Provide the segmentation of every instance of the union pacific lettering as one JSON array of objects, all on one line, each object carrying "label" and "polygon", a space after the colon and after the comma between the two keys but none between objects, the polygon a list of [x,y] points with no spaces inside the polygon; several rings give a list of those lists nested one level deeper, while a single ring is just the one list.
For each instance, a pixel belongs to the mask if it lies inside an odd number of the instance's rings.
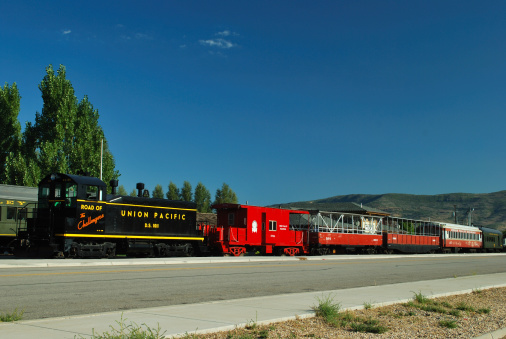
[{"label": "union pacific lettering", "polygon": [[[184,213],[168,213],[170,212],[165,213],[153,212],[153,218],[159,220],[186,220],[186,214]],[[139,211],[125,210],[121,210],[121,215],[122,217],[133,218],[150,218],[151,216],[149,211]]]},{"label": "union pacific lettering", "polygon": [[143,218],[149,218],[149,212],[145,211],[134,211],[130,210],[126,211],[127,210],[121,210],[121,216],[124,217]]}]

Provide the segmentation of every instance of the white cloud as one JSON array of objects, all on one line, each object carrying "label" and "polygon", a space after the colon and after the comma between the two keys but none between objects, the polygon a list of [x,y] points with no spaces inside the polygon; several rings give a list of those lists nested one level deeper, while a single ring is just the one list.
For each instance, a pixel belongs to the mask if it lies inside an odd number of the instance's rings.
[{"label": "white cloud", "polygon": [[239,34],[234,32],[232,32],[228,30],[224,30],[224,31],[216,33],[215,35],[226,37],[229,36],[239,36]]},{"label": "white cloud", "polygon": [[141,39],[152,40],[154,39],[150,36],[146,34],[140,33],[136,33],[135,36],[136,39]]},{"label": "white cloud", "polygon": [[202,40],[198,40],[200,44],[212,47],[216,47],[226,49],[232,48],[232,47],[236,46],[235,44],[227,40],[220,38],[217,39]]},{"label": "white cloud", "polygon": [[65,35],[72,33],[71,32],[71,30],[70,29],[67,29],[63,30],[62,34]]},{"label": "white cloud", "polygon": [[228,36],[232,33],[230,31],[226,30],[225,31],[216,33],[216,35],[223,36]]}]

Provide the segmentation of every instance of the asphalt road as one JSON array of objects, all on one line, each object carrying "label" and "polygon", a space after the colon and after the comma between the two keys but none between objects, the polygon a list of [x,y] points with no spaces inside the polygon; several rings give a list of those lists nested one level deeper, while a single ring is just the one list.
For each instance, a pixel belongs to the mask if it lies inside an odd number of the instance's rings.
[{"label": "asphalt road", "polygon": [[10,313],[15,309],[24,310],[24,319],[33,319],[171,305],[310,291],[320,291],[406,282],[506,272],[506,256],[480,255],[440,256],[377,257],[373,256],[356,257],[352,259],[340,259],[333,257],[328,259],[288,261],[212,263],[193,263],[166,265],[148,265],[84,267],[4,268],[0,271],[0,313]]}]

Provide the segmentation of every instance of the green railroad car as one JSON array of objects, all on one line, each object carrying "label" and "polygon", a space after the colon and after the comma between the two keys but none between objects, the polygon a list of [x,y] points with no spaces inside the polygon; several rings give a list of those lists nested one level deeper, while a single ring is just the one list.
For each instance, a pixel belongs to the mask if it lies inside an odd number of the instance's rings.
[{"label": "green railroad car", "polygon": [[1,184],[0,187],[0,254],[11,253],[13,241],[15,240],[17,232],[20,226],[24,227],[27,217],[30,217],[37,201],[37,195],[38,189],[34,187],[7,185]]}]

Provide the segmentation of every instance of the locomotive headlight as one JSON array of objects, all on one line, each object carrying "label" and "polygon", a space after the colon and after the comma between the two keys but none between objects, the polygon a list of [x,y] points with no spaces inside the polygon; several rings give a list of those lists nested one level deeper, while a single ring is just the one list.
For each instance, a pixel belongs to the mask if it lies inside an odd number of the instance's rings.
[{"label": "locomotive headlight", "polygon": [[56,179],[56,174],[52,173],[54,174],[51,174],[50,178],[52,182],[53,181]]}]

